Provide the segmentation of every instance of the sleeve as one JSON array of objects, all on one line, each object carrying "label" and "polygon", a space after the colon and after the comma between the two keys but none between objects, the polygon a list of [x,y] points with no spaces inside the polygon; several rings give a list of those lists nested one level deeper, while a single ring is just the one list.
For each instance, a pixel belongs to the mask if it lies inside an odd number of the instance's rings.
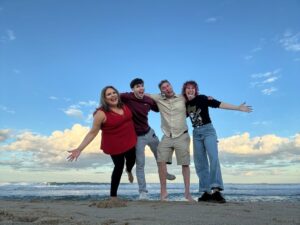
[{"label": "sleeve", "polygon": [[152,99],[150,98],[151,103],[150,106],[151,110],[155,112],[159,112],[158,106],[157,106],[156,102]]},{"label": "sleeve", "polygon": [[207,101],[208,106],[214,108],[219,108],[219,107],[221,103],[221,102],[215,99],[210,100],[207,96],[205,96]]},{"label": "sleeve", "polygon": [[150,94],[149,96],[156,102],[158,102],[160,95],[156,94]]},{"label": "sleeve", "polygon": [[130,93],[126,93],[128,92],[124,93],[120,93],[120,97],[122,102],[125,103],[127,103],[129,101],[130,97]]}]

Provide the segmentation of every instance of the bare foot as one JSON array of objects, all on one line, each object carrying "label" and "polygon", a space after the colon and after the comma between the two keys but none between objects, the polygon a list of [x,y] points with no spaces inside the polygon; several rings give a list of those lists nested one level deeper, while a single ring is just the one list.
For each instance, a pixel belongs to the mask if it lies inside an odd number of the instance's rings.
[{"label": "bare foot", "polygon": [[161,196],[160,200],[163,201],[167,201],[168,199],[168,193],[166,192],[161,192],[161,193],[160,197]]},{"label": "bare foot", "polygon": [[126,169],[127,176],[128,174],[128,179],[130,183],[133,183],[134,179],[132,172],[128,172]]},{"label": "bare foot", "polygon": [[195,202],[195,201],[190,194],[185,194],[185,197],[187,201],[191,202]]},{"label": "bare foot", "polygon": [[110,201],[119,201],[121,200],[117,197],[111,196],[109,200]]}]

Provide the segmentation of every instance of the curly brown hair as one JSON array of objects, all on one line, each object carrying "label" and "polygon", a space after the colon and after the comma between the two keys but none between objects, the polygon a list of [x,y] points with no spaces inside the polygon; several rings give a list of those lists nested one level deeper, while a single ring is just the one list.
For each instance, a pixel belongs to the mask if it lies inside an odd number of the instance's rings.
[{"label": "curly brown hair", "polygon": [[186,81],[183,85],[182,88],[182,92],[181,92],[183,96],[184,96],[187,101],[188,99],[185,93],[185,90],[188,85],[190,85],[194,86],[195,90],[195,95],[197,96],[199,94],[199,90],[197,82],[192,80],[188,80],[190,81]]}]

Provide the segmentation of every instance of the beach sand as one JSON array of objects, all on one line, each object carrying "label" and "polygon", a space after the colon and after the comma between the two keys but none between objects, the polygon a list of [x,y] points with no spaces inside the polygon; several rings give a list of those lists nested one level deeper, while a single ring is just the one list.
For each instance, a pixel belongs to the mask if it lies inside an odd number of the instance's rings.
[{"label": "beach sand", "polygon": [[105,225],[146,225],[150,224],[191,225],[195,224],[200,225],[235,225],[260,225],[287,224],[300,225],[300,203],[282,202],[229,202],[225,204],[207,203],[169,202],[149,201],[130,201],[111,204],[107,200],[97,201],[64,201],[60,200],[8,201],[0,200],[0,224],[13,224],[17,225],[34,224],[54,225],[59,224],[90,225],[94,224]]}]

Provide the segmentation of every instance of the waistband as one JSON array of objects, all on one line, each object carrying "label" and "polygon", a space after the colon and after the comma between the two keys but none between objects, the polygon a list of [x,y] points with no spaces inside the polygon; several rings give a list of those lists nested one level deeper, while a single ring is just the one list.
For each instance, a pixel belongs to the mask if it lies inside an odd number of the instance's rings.
[{"label": "waistband", "polygon": [[204,124],[195,126],[192,127],[194,128],[199,128],[207,126],[212,125],[212,123],[208,123]]}]

